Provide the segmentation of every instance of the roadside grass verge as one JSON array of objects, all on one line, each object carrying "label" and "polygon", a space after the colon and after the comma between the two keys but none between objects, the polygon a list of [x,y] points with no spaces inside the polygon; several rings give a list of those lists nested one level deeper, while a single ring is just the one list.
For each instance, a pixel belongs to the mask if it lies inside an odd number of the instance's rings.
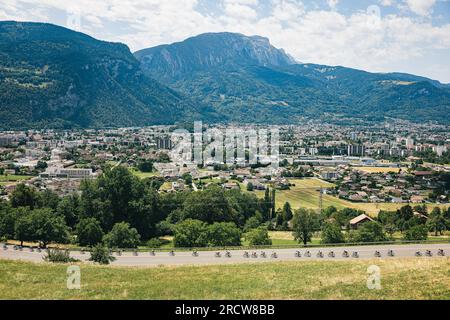
[{"label": "roadside grass verge", "polygon": [[[81,264],[81,290],[68,290],[66,286],[68,265],[38,264],[0,260],[0,299],[108,299],[160,299],[164,300],[175,299],[208,299],[212,300],[233,299],[296,299],[364,299],[450,299],[450,258],[420,259],[400,259],[342,262],[280,262],[232,265],[143,268],[105,267]],[[368,290],[367,285],[367,268],[371,265],[378,265],[381,270],[381,290]]]}]

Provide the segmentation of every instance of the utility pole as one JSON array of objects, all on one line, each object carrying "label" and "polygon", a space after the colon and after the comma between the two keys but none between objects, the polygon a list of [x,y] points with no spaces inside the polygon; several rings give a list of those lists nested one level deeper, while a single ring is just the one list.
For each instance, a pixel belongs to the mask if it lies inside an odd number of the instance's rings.
[{"label": "utility pole", "polygon": [[323,211],[323,188],[320,188],[319,203],[319,213],[321,214]]}]

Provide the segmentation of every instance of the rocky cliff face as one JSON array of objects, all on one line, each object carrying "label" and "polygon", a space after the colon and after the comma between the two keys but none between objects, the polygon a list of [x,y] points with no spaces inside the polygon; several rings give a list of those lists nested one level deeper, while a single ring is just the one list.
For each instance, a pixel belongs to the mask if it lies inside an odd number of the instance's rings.
[{"label": "rocky cliff face", "polygon": [[164,45],[139,51],[135,53],[136,58],[141,61],[144,70],[154,72],[165,73],[169,76],[176,77],[192,72],[210,69],[218,66],[235,65],[247,66],[247,65],[270,66],[286,66],[295,63],[294,59],[287,55],[282,49],[278,49],[272,46],[267,38],[256,36],[249,37],[240,34],[228,33],[207,33],[196,37],[190,38],[182,42],[169,45]]}]

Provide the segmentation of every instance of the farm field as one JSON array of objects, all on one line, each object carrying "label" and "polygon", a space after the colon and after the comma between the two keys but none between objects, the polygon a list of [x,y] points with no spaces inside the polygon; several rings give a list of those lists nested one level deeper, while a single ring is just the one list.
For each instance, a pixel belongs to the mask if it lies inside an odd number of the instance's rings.
[{"label": "farm field", "polygon": [[0,175],[0,186],[2,186],[14,184],[28,180],[32,178],[33,178],[33,176],[15,175]]},{"label": "farm field", "polygon": [[403,171],[407,170],[407,168],[397,168],[379,167],[353,167],[353,169],[368,173],[390,173],[390,172],[394,173],[398,173],[400,169]]},{"label": "farm field", "polygon": [[[289,202],[294,209],[297,209],[301,207],[309,209],[319,210],[320,187],[327,188],[334,186],[332,184],[316,178],[307,178],[305,179],[293,179],[289,180],[296,185],[289,190],[276,191],[276,204],[277,208],[282,208],[285,202]],[[365,211],[372,216],[377,216],[380,210],[396,210],[406,205],[403,203],[356,203],[337,198],[337,197],[325,194],[323,197],[323,207],[335,206],[338,209],[342,209],[347,207]],[[430,211],[435,207],[447,208],[449,205],[426,204]],[[262,199],[264,196],[264,191],[255,191],[256,195]]]},{"label": "farm field", "polygon": [[143,172],[139,170],[132,168],[130,168],[130,170],[133,174],[134,175],[141,179],[149,178],[151,177],[155,177],[159,176],[159,173],[155,172]]},{"label": "farm field", "polygon": [[[423,259],[413,258],[409,259],[329,262],[278,262],[254,264],[224,265],[196,267],[192,266],[176,267],[143,268],[103,267],[81,263],[81,290],[67,290],[67,265],[37,264],[0,260],[0,299],[58,299],[85,300],[114,299],[125,300],[130,299],[169,300],[204,299],[215,300],[232,299],[236,300],[251,299],[261,300],[266,299],[346,299],[408,299],[437,299],[446,300],[450,299],[450,258]],[[381,268],[381,290],[368,290],[367,285],[367,267],[375,264]]]}]

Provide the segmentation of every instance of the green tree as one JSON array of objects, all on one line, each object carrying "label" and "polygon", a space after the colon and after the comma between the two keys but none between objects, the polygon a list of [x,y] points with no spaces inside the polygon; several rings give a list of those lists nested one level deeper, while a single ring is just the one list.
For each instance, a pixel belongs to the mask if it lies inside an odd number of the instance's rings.
[{"label": "green tree", "polygon": [[104,242],[111,248],[122,248],[126,249],[133,248],[137,248],[140,242],[140,235],[136,229],[131,227],[129,223],[122,222],[114,225],[112,229],[108,234],[104,236]]},{"label": "green tree", "polygon": [[6,206],[2,208],[0,204],[0,239],[13,239],[14,237],[14,228],[17,217],[17,215],[16,210]]},{"label": "green tree", "polygon": [[367,222],[361,225],[359,229],[351,235],[351,241],[359,243],[382,242],[387,240],[387,239],[382,226],[380,223],[373,221]]},{"label": "green tree", "polygon": [[10,201],[12,207],[16,208],[19,207],[28,207],[32,210],[40,206],[40,196],[34,187],[29,187],[23,184],[19,184],[12,193]]},{"label": "green tree", "polygon": [[31,220],[33,225],[34,231],[33,239],[41,243],[44,248],[51,242],[58,243],[66,243],[68,239],[69,231],[67,226],[63,217],[55,214],[51,209],[46,208],[44,209],[37,209],[31,212]]},{"label": "green tree", "polygon": [[446,220],[444,215],[439,207],[437,207],[433,209],[433,210],[430,214],[428,222],[427,220],[427,225],[429,229],[429,230],[435,233],[435,236],[438,236],[438,234],[442,234],[446,229]]},{"label": "green tree", "polygon": [[28,212],[28,214],[21,214],[16,217],[14,228],[14,237],[15,239],[20,241],[22,246],[24,241],[34,241],[35,239],[34,234],[35,236],[35,229],[33,225],[33,222],[31,218],[31,216]]},{"label": "green tree", "polygon": [[188,219],[181,222],[174,226],[174,243],[175,247],[183,247],[188,248],[201,247],[205,247],[208,245],[208,241],[207,236],[208,228],[207,224],[198,220]]},{"label": "green tree", "polygon": [[182,176],[182,177],[184,181],[187,186],[191,186],[193,181],[192,175],[189,173],[184,173]]},{"label": "green tree", "polygon": [[293,219],[293,234],[296,241],[302,242],[305,246],[309,242],[311,242],[312,237],[314,229],[314,217],[315,213],[311,211],[301,208],[295,212]]},{"label": "green tree", "polygon": [[199,192],[194,192],[189,194],[184,202],[182,213],[183,220],[188,219],[199,220],[210,224],[216,222],[229,222],[234,221],[235,216],[235,212],[225,194],[224,190],[218,186],[209,186],[206,190]]},{"label": "green tree", "polygon": [[244,232],[247,232],[251,230],[251,229],[255,229],[259,227],[261,225],[261,221],[256,216],[252,216],[254,217],[251,217],[247,220],[243,229]]},{"label": "green tree", "polygon": [[274,188],[272,189],[271,198],[271,218],[274,218],[276,215],[276,189]]},{"label": "green tree", "polygon": [[153,162],[148,160],[144,160],[144,161],[139,162],[137,168],[142,172],[146,172],[148,173],[153,171]]},{"label": "green tree", "polygon": [[253,183],[249,182],[248,181],[246,190],[250,192],[254,191],[254,187]]},{"label": "green tree", "polygon": [[241,239],[242,233],[240,229],[233,223],[228,223],[222,222],[224,223],[215,223],[209,226],[207,232],[208,241],[210,246],[216,247],[237,246],[241,246]]},{"label": "green tree", "polygon": [[283,207],[282,211],[283,217],[283,221],[287,222],[291,221],[293,217],[293,213],[292,208],[289,202],[286,202]]},{"label": "green tree", "polygon": [[53,192],[50,190],[47,189],[43,192],[41,192],[40,197],[40,207],[49,208],[53,209],[51,210],[56,210],[57,207],[59,203],[60,199],[57,194]]},{"label": "green tree", "polygon": [[94,218],[85,218],[80,221],[77,226],[76,231],[78,243],[82,246],[94,246],[101,242],[103,238],[104,233],[99,222]]},{"label": "green tree", "polygon": [[324,244],[336,244],[343,243],[345,242],[345,238],[341,228],[338,224],[334,223],[326,223],[324,227],[321,236],[321,242]]},{"label": "green tree", "polygon": [[79,220],[80,214],[80,201],[78,195],[72,195],[64,197],[60,200],[56,209],[56,212],[60,215],[64,217],[67,224],[71,228],[75,227]]},{"label": "green tree", "polygon": [[414,213],[412,207],[408,205],[401,208],[397,211],[397,216],[398,214],[399,218],[405,220],[403,221],[407,221],[414,217]]},{"label": "green tree", "polygon": [[245,238],[248,242],[250,246],[265,246],[272,245],[272,240],[270,239],[268,231],[266,227],[261,226],[260,228],[250,230],[250,231],[245,234]]},{"label": "green tree", "polygon": [[428,236],[428,230],[426,226],[422,225],[417,225],[412,227],[405,232],[404,239],[409,241],[420,240],[427,240]]}]

